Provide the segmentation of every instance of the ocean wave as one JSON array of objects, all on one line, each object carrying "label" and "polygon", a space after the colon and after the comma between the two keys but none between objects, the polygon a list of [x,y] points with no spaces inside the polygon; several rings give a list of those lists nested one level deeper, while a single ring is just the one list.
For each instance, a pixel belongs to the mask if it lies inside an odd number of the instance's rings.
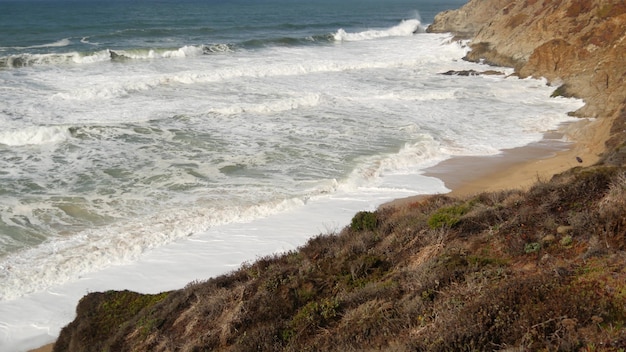
[{"label": "ocean wave", "polygon": [[340,29],[333,35],[334,41],[355,41],[368,40],[387,37],[405,36],[409,36],[419,32],[423,32],[423,28],[420,21],[416,19],[409,20],[403,20],[397,25],[390,28],[379,30],[370,30],[354,33],[347,33],[344,29]]},{"label": "ocean wave", "polygon": [[308,94],[301,97],[291,97],[287,99],[283,99],[260,103],[262,104],[244,104],[232,105],[222,108],[212,109],[208,112],[222,115],[234,115],[244,113],[267,114],[272,114],[285,111],[295,110],[301,108],[313,107],[319,105],[321,97],[319,94]]},{"label": "ocean wave", "polygon": [[258,39],[254,39],[243,42],[241,46],[245,48],[255,48],[277,46],[281,47],[290,46],[308,45],[314,43],[329,43],[334,40],[332,35],[328,34],[321,35],[315,35],[304,37],[282,37],[276,38]]},{"label": "ocean wave", "polygon": [[[177,48],[148,48],[108,49],[92,52],[82,52],[76,51],[61,53],[31,53],[27,52],[0,57],[0,69],[29,67],[34,66],[72,64],[92,64],[98,62],[159,59],[176,58],[182,58],[221,53],[234,52],[239,47],[252,49],[261,47],[309,45],[313,43],[327,43],[335,41],[351,41],[366,40],[394,36],[407,36],[423,31],[420,21],[415,19],[401,21],[398,25],[383,30],[371,30],[355,33],[348,33],[343,29],[339,29],[336,33],[318,34],[302,37],[289,37],[291,36],[248,40],[238,44],[216,43],[210,44],[188,45]],[[9,49],[26,50],[69,46],[73,43],[68,37],[52,43]],[[86,45],[95,46],[101,45],[96,42],[90,42],[90,37],[82,37],[79,42]]]},{"label": "ocean wave", "polygon": [[211,44],[209,45],[200,45],[196,46],[192,45],[186,46],[171,50],[167,49],[146,49],[124,50],[109,50],[111,60],[114,61],[131,59],[136,60],[156,59],[165,58],[179,58],[192,57],[217,53],[231,52],[234,51],[234,46],[227,44]]},{"label": "ocean wave", "polygon": [[107,49],[95,52],[89,52],[85,53],[77,52],[42,54],[30,53],[26,53],[0,57],[0,69],[5,68],[17,68],[48,65],[79,64],[92,64],[98,62],[133,60],[144,60],[170,58],[181,58],[220,53],[233,52],[236,46],[229,44],[217,44],[191,45],[173,49],[138,49],[116,50]]},{"label": "ocean wave", "polygon": [[210,228],[229,223],[241,223],[265,217],[304,205],[309,197],[271,201],[257,205],[221,207],[186,207],[136,220],[98,229],[90,229],[71,237],[59,237],[33,248],[12,254],[0,261],[0,301],[14,299],[29,293],[43,290],[52,286],[75,280],[88,273],[114,265],[136,261],[145,252],[183,238],[205,231]]},{"label": "ocean wave", "polygon": [[55,65],[79,61],[80,59],[80,54],[76,52],[69,52],[71,53],[57,54],[37,54],[27,53],[0,57],[0,69],[5,68],[18,68],[42,65]]},{"label": "ocean wave", "polygon": [[0,144],[11,146],[36,145],[60,143],[68,139],[70,135],[68,128],[63,126],[42,126],[38,127],[31,127],[18,130],[0,131]]},{"label": "ocean wave", "polygon": [[386,174],[394,174],[415,173],[422,169],[433,165],[450,157],[442,151],[441,143],[428,134],[422,134],[419,141],[408,143],[396,153],[364,157],[359,164],[341,185],[340,190],[351,191],[363,186],[370,185],[377,179],[379,179]]},{"label": "ocean wave", "polygon": [[63,47],[67,46],[71,44],[71,42],[69,38],[65,38],[54,42],[37,45],[30,46],[24,47],[12,47],[12,49],[16,49],[20,50],[31,49],[48,48],[53,47]]}]

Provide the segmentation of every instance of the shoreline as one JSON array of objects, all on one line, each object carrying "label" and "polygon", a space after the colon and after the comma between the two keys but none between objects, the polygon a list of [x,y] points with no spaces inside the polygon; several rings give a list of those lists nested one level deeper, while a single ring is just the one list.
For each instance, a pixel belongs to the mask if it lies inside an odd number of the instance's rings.
[{"label": "shoreline", "polygon": [[52,351],[54,346],[54,342],[53,342],[35,349],[30,350],[27,352],[50,352]]},{"label": "shoreline", "polygon": [[[593,165],[600,160],[601,149],[588,147],[584,142],[571,137],[569,141],[564,141],[563,137],[569,134],[565,131],[575,131],[587,124],[588,120],[581,120],[564,126],[557,131],[552,131],[545,133],[543,139],[525,146],[502,150],[500,154],[488,156],[455,156],[425,170],[424,175],[438,178],[442,180],[447,188],[451,190],[447,195],[454,197],[466,197],[486,192],[501,191],[517,189],[526,190],[539,181],[547,181],[555,175],[575,167],[585,167]],[[400,207],[416,202],[433,195],[418,195],[405,198],[396,199],[381,205],[381,207],[393,206]],[[582,159],[580,163],[576,158]]]}]

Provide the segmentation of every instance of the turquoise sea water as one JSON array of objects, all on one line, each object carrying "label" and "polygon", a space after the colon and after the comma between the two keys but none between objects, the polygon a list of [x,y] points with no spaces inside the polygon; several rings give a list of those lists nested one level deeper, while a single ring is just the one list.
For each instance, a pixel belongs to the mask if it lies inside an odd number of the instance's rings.
[{"label": "turquoise sea water", "polygon": [[[421,170],[456,155],[491,155],[539,140],[544,132],[570,120],[565,113],[580,106],[579,101],[548,98],[552,90],[542,81],[500,76],[457,77],[438,74],[450,70],[488,68],[461,60],[468,49],[448,35],[423,33],[437,12],[461,6],[465,1],[414,0],[366,1],[293,0],[179,1],[0,0],[0,350],[20,346],[45,329],[51,337],[71,318],[75,301],[88,289],[126,288],[158,273],[156,290],[170,289],[189,280],[206,277],[208,268],[190,269],[204,261],[213,261],[218,273],[262,250],[289,250],[317,232],[310,219],[346,222],[353,212],[395,197],[446,191],[441,182],[420,177]],[[152,263],[170,263],[163,268],[154,264],[136,272],[123,265],[142,264],[147,255],[157,256]],[[173,266],[172,261],[185,260],[195,250],[203,260]],[[115,279],[95,279],[103,272]],[[168,271],[184,266],[184,273]],[[274,216],[266,228],[263,220]]]}]

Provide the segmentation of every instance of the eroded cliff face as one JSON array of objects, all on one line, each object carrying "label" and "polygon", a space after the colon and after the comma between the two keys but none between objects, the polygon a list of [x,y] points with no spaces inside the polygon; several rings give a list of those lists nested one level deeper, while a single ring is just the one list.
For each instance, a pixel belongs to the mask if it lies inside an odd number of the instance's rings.
[{"label": "eroded cliff face", "polygon": [[623,147],[626,139],[626,88],[623,81],[626,76],[626,3],[622,0],[472,0],[460,9],[438,14],[428,32],[453,32],[472,39],[470,43],[472,50],[466,58],[472,61],[483,61],[491,64],[514,67],[521,77],[545,77],[555,86],[563,85],[559,93],[584,99],[586,105],[576,112],[577,116],[598,118],[598,122],[582,133],[581,142],[588,145],[603,143],[605,163],[624,164],[626,151]]}]

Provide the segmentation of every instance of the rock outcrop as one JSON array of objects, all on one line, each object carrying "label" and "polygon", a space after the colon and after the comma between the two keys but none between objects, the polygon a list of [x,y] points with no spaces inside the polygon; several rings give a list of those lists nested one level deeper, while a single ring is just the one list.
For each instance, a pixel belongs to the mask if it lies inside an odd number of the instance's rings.
[{"label": "rock outcrop", "polygon": [[622,0],[471,0],[462,8],[439,14],[432,25],[428,28],[428,32],[452,32],[464,37],[471,37],[471,51],[466,58],[471,61],[483,61],[491,64],[514,67],[521,77],[545,77],[553,85],[562,85],[560,92],[564,95],[582,98],[587,104],[577,112],[576,116],[598,118],[597,122],[584,132],[580,142],[587,145],[603,143],[604,161],[610,163],[623,163],[626,135],[626,88],[623,81],[626,76],[626,3]]}]

